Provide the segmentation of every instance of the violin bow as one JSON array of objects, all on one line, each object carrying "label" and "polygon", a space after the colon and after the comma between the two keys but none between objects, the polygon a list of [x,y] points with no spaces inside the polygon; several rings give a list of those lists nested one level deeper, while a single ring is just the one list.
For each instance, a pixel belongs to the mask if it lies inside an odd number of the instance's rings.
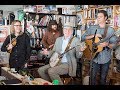
[{"label": "violin bow", "polygon": [[9,16],[9,28],[10,40],[10,45],[12,42],[11,33],[10,26],[11,28],[10,21],[10,14]]}]

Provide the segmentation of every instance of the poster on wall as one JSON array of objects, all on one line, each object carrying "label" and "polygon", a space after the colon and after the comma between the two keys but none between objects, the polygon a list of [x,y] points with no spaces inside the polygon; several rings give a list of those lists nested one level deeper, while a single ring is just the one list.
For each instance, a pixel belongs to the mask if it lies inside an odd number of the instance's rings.
[{"label": "poster on wall", "polygon": [[8,58],[9,60],[9,54],[10,53],[4,52],[1,51],[1,47],[6,38],[9,34],[9,26],[0,26],[0,64],[8,64],[9,62]]},{"label": "poster on wall", "polygon": [[9,26],[0,26],[0,43],[3,43],[8,35],[9,35]]}]

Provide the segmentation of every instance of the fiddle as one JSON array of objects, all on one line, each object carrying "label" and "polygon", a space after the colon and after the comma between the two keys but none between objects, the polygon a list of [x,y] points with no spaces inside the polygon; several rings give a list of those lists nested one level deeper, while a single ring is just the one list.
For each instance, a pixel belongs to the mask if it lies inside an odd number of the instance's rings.
[{"label": "fiddle", "polygon": [[[11,43],[13,46],[14,47],[15,46],[17,42],[16,38],[13,38],[11,41]],[[12,49],[11,49],[7,51],[9,52],[7,53],[11,53]],[[8,43],[7,48],[9,45]]]},{"label": "fiddle", "polygon": [[[12,44],[13,48],[17,43],[17,37],[23,34],[23,32],[20,33],[20,34],[11,40],[11,34],[10,37],[10,44]],[[6,52],[11,53],[12,49],[11,49]],[[6,46],[8,49],[9,44]]]}]

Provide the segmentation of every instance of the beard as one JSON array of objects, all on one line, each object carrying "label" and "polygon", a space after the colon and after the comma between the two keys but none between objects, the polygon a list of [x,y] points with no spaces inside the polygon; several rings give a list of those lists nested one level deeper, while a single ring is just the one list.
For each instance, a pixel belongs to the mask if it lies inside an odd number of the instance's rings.
[{"label": "beard", "polygon": [[52,28],[52,30],[57,30],[57,27],[53,27],[55,28]]}]

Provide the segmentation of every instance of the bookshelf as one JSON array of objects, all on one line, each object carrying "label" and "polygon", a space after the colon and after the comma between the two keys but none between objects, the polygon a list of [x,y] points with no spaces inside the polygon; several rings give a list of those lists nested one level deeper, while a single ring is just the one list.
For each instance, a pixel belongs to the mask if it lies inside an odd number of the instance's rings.
[{"label": "bookshelf", "polygon": [[[45,62],[44,57],[43,57],[39,55],[38,54],[43,47],[42,42],[41,43],[42,38],[47,30],[47,26],[48,26],[50,20],[56,20],[58,24],[58,27],[62,28],[62,25],[64,25],[64,23],[68,22],[68,21],[73,23],[73,26],[75,30],[76,28],[76,16],[75,14],[65,13],[66,12],[62,13],[58,13],[57,11],[52,11],[54,10],[47,12],[46,13],[47,9],[46,11],[42,8],[42,4],[40,8],[39,8],[39,12],[37,9],[36,11],[36,6],[38,7],[37,5],[32,5],[34,6],[28,6],[24,7],[27,9],[24,10],[25,14],[24,21],[24,29],[26,33],[30,36],[30,41],[31,51],[32,49],[31,53],[31,57],[35,60],[29,60],[32,61],[34,63],[33,61],[37,61],[38,63],[43,63]],[[45,9],[44,5],[43,6]],[[38,62],[39,60],[40,62]],[[27,7],[29,8],[26,8]],[[43,9],[40,9],[41,8]]]},{"label": "bookshelf", "polygon": [[[59,18],[61,18],[62,25],[67,22],[72,22],[73,24],[74,30],[76,27],[76,15],[64,14],[60,14],[48,13],[44,13],[30,12],[25,12],[25,20],[24,18],[25,26],[25,30],[26,28],[25,32],[26,30],[28,34],[32,36],[33,34],[32,40],[33,38],[33,43],[35,39],[36,41],[37,38],[41,40],[47,29],[48,24],[50,20],[56,20],[59,25]],[[34,36],[36,35],[34,34],[40,34],[38,35]],[[35,44],[32,46],[35,47]]]},{"label": "bookshelf", "polygon": [[120,5],[80,5],[79,8],[77,4],[76,7],[77,8],[77,7],[80,9],[75,9],[78,11],[76,11],[76,15],[79,16],[81,15],[82,16],[81,19],[82,19],[81,23],[77,23],[78,25],[82,25],[87,24],[88,26],[92,24],[93,25],[97,24],[96,23],[96,21],[98,10],[106,10],[108,14],[108,19],[106,23],[108,24],[116,30],[120,29]]},{"label": "bookshelf", "polygon": [[[39,12],[35,10],[29,11],[29,7],[28,10],[25,11],[24,23],[24,27],[25,31],[30,37],[31,51],[32,49],[30,58],[29,63],[29,68],[37,68],[45,64],[46,58],[40,54],[40,52],[42,48],[42,41],[41,43],[42,38],[47,30],[47,26],[48,26],[50,20],[56,20],[58,24],[58,27],[62,27],[61,26],[65,24],[64,23],[68,21],[71,22],[73,22],[74,29],[76,26],[76,15],[74,14],[66,14],[64,13],[60,14],[55,11],[54,13],[54,11],[50,12],[47,12],[47,13],[41,10],[41,12]],[[62,25],[60,23],[60,19],[61,17],[61,21]]]},{"label": "bookshelf", "polygon": [[113,6],[114,8],[114,13],[113,11],[114,15],[113,19],[114,21],[114,29],[116,30],[120,29],[120,5],[115,5]]}]

